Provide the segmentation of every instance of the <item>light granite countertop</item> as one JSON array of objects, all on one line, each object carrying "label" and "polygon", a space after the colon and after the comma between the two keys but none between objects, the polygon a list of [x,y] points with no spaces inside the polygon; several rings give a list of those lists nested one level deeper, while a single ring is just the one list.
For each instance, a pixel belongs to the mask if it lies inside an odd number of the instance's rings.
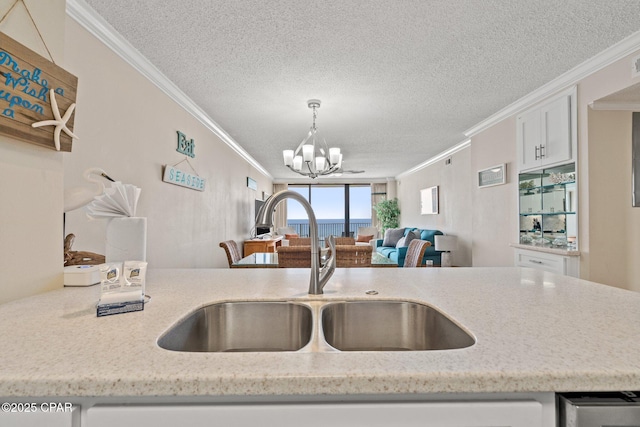
[{"label": "light granite countertop", "polygon": [[[246,269],[150,270],[146,289],[151,298],[144,311],[97,318],[95,308],[99,287],[67,288],[0,305],[0,396],[17,397],[42,396],[283,396],[490,392],[540,392],[639,389],[640,381],[640,294],[532,269],[508,268],[422,268],[418,269],[338,269],[325,288],[325,295],[310,297],[324,300],[365,299],[402,299],[433,305],[472,332],[477,341],[473,346],[458,350],[405,352],[277,353],[188,353],[167,351],[157,346],[157,338],[173,324],[197,307],[226,300],[308,300],[309,269]],[[367,296],[365,290],[377,290],[379,295]]]},{"label": "light granite countertop", "polygon": [[532,244],[527,244],[513,243],[509,245],[515,248],[547,253],[552,254],[564,256],[576,257],[580,256],[580,251],[573,249],[564,248],[560,247],[554,247],[550,245],[545,245],[541,246]]}]

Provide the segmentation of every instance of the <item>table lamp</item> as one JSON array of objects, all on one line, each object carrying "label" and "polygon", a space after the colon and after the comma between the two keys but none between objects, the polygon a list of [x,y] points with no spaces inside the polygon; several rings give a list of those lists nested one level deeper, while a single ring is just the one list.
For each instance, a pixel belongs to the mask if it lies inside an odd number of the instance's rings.
[{"label": "table lamp", "polygon": [[435,235],[435,251],[442,251],[441,258],[441,267],[452,267],[451,256],[450,251],[457,249],[457,237],[450,235]]}]

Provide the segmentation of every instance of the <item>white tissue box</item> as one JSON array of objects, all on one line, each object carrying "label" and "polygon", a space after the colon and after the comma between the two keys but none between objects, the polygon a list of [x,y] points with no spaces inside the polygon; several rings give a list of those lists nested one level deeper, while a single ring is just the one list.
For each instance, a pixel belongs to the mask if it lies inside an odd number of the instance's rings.
[{"label": "white tissue box", "polygon": [[124,218],[115,218],[110,220],[107,226],[106,233],[106,250],[105,255],[107,263],[116,262],[122,262],[130,260],[142,261],[146,261],[146,256],[147,224],[146,217],[128,217]]},{"label": "white tissue box", "polygon": [[64,267],[64,286],[71,287],[76,287],[91,286],[100,283],[101,281],[99,266],[95,265],[76,265],[74,266],[70,266]]}]

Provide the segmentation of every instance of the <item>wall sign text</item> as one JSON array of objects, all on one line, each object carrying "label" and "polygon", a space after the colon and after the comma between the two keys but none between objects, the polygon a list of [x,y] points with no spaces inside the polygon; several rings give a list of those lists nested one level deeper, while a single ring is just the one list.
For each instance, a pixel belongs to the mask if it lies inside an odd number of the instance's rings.
[{"label": "wall sign text", "polygon": [[194,151],[195,147],[195,143],[193,139],[188,140],[185,134],[177,130],[177,147],[176,151],[183,154],[195,159],[195,155]]},{"label": "wall sign text", "polygon": [[54,93],[56,98],[53,105],[60,109],[54,113],[67,112],[75,104],[78,78],[4,34],[0,32],[0,134],[30,143],[49,148],[56,149],[54,138],[56,131],[60,134],[58,139],[60,151],[71,152],[72,138],[69,134],[73,130],[74,114],[65,115],[63,124],[69,132],[60,132],[62,125],[42,125],[38,127],[31,127],[35,123],[56,120],[52,107],[51,97]]},{"label": "wall sign text", "polygon": [[206,180],[195,174],[178,169],[174,166],[165,165],[163,177],[163,182],[165,182],[181,186],[199,191],[204,191],[205,189]]}]

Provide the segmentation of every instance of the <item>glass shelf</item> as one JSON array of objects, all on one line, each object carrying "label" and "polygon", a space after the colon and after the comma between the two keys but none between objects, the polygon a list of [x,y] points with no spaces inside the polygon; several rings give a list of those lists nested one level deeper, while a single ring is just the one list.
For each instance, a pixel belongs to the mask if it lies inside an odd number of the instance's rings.
[{"label": "glass shelf", "polygon": [[525,173],[519,175],[519,193],[520,243],[547,244],[554,246],[566,246],[576,241],[577,231],[577,194],[575,164],[571,163],[567,165]]},{"label": "glass shelf", "polygon": [[574,215],[577,213],[575,212],[533,212],[529,213],[520,213],[521,216],[525,216],[544,215]]}]

